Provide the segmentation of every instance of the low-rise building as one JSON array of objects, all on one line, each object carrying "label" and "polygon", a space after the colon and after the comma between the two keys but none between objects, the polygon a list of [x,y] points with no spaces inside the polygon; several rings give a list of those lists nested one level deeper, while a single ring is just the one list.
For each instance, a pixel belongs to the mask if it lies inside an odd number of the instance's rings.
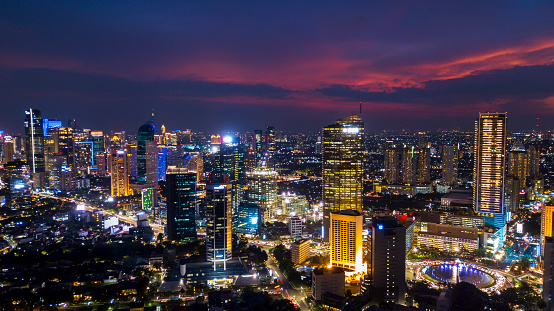
[{"label": "low-rise building", "polygon": [[295,264],[299,264],[303,262],[309,258],[310,250],[310,240],[308,239],[303,239],[295,242],[291,244],[291,252],[292,262]]},{"label": "low-rise building", "polygon": [[331,267],[333,268],[317,269],[312,272],[312,292],[314,299],[321,300],[324,293],[328,292],[335,295],[344,296],[345,290],[345,273],[343,269],[338,267]]},{"label": "low-rise building", "polygon": [[428,223],[425,231],[422,229],[418,234],[417,242],[419,247],[425,246],[435,248],[441,251],[450,252],[473,251],[479,248],[479,234],[477,228],[464,227],[451,225],[447,225]]}]

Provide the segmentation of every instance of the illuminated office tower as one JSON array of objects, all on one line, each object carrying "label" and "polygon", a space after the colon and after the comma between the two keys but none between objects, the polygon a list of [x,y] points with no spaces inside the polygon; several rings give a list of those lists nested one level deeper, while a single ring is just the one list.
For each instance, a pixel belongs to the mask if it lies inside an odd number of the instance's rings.
[{"label": "illuminated office tower", "polygon": [[384,155],[385,167],[385,181],[389,184],[398,184],[399,180],[400,173],[399,166],[400,158],[400,154],[399,150],[396,146],[392,141],[387,141],[385,145]]},{"label": "illuminated office tower", "polygon": [[167,197],[167,219],[168,239],[171,241],[176,241],[180,242],[197,238],[196,217],[196,172],[184,168],[180,168],[173,166],[169,166],[166,173]]},{"label": "illuminated office tower", "polygon": [[524,187],[529,175],[529,163],[528,154],[524,146],[520,143],[516,143],[518,144],[514,144],[511,150],[507,152],[508,170],[508,174],[517,177],[521,182]]},{"label": "illuminated office tower", "polygon": [[355,273],[365,272],[365,268],[363,264],[362,237],[363,216],[360,212],[353,210],[345,210],[330,213],[330,222],[329,237],[331,253],[330,261],[331,266],[344,268]]},{"label": "illuminated office tower", "polygon": [[90,135],[91,137],[90,139],[93,143],[93,153],[94,157],[105,153],[105,139],[104,135],[102,131],[91,131]]},{"label": "illuminated office tower", "polygon": [[261,208],[263,216],[263,221],[265,222],[275,217],[277,208],[277,192],[278,188],[277,183],[278,173],[272,169],[265,167],[258,167],[252,172],[248,173],[248,180],[247,201],[250,203],[256,204]]},{"label": "illuminated office tower", "polygon": [[263,145],[264,147],[263,140],[264,136],[263,135],[263,131],[261,130],[255,130],[254,132],[253,143],[252,145],[255,157],[255,162],[257,166],[262,159],[264,155],[264,150]]},{"label": "illuminated office tower", "polygon": [[111,196],[129,196],[129,185],[128,162],[128,157],[124,149],[110,149],[109,158],[109,168],[111,179]]},{"label": "illuminated office tower", "polygon": [[74,143],[75,159],[75,167],[73,171],[76,173],[76,176],[81,177],[90,174],[90,171],[95,164],[94,160],[95,160],[93,148],[93,141],[79,141]]},{"label": "illuminated office tower", "polygon": [[324,240],[328,241],[329,237],[328,235],[330,220],[330,213],[345,210],[353,210],[361,212],[362,210],[363,169],[364,135],[364,124],[359,113],[348,117],[337,120],[336,123],[323,128],[323,193],[324,215]]},{"label": "illuminated office tower", "polygon": [[5,136],[4,138],[3,145],[4,143],[3,150],[3,155],[2,162],[5,164],[9,162],[13,161],[15,151],[13,138],[10,136]]},{"label": "illuminated office tower", "polygon": [[506,218],[506,212],[504,204],[504,185],[506,142],[506,125],[507,119],[505,113],[480,113],[479,117],[476,121],[475,126],[475,147],[473,198],[473,205],[475,211],[485,216],[486,224],[491,225],[502,230],[499,242],[495,244],[494,248],[501,246],[505,238]]},{"label": "illuminated office tower", "polygon": [[554,205],[552,204],[546,204],[542,207],[541,216],[541,255],[544,256],[544,245],[543,245],[546,237],[548,237],[552,238],[553,236],[553,229],[554,209]]},{"label": "illuminated office tower", "polygon": [[31,176],[30,167],[25,161],[19,160],[14,160],[16,161],[11,161],[4,165],[4,168],[7,173],[7,190],[6,203],[8,206],[13,208],[17,206],[18,202],[19,201],[26,198],[31,196]]},{"label": "illuminated office tower", "polygon": [[267,127],[266,134],[265,143],[266,141],[266,148],[268,156],[271,157],[275,154],[276,148],[276,136],[275,127],[271,126]]},{"label": "illuminated office tower", "polygon": [[406,246],[406,228],[399,224],[396,217],[386,216],[384,217],[376,217],[372,219],[371,250],[371,269],[370,278],[372,287],[370,291],[371,296],[379,303],[378,299],[382,299],[386,302],[391,302],[404,304],[406,291],[405,274],[406,264],[405,260]]},{"label": "illuminated office tower", "polygon": [[67,158],[67,164],[70,168],[75,166],[75,160],[74,153],[75,155],[74,142],[74,129],[70,127],[59,127],[56,134],[54,134],[55,143],[57,147],[58,152]]},{"label": "illuminated office tower", "polygon": [[137,169],[137,182],[142,183],[157,185],[158,180],[157,173],[157,146],[154,135],[155,134],[154,115],[152,113],[152,118],[139,128],[137,139],[137,161],[136,165]]},{"label": "illuminated office tower", "polygon": [[225,183],[219,184],[206,184],[206,242],[207,260],[213,262],[215,271],[218,264],[223,264],[223,269],[226,270],[226,262],[232,258],[232,219],[231,184]]},{"label": "illuminated office tower", "polygon": [[25,127],[25,150],[27,157],[26,157],[31,173],[43,172],[45,171],[44,152],[44,145],[43,122],[40,110],[34,109],[25,110],[25,119],[24,123]]},{"label": "illuminated office tower", "polygon": [[458,181],[458,148],[455,146],[443,146],[442,163],[442,180],[443,184],[451,186],[456,188]]},{"label": "illuminated office tower", "polygon": [[202,179],[203,171],[203,160],[202,156],[198,153],[189,153],[185,158],[184,160],[185,164],[185,168],[186,168],[192,171],[196,171],[197,177],[197,184]]}]

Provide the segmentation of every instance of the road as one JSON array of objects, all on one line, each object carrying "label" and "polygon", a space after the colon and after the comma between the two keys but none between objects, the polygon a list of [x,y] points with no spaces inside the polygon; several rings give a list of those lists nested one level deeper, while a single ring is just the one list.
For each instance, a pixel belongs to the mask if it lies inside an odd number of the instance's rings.
[{"label": "road", "polygon": [[269,251],[270,247],[265,245],[259,245],[268,253],[268,259],[266,263],[267,267],[273,270],[277,277],[278,282],[282,284],[283,292],[290,300],[293,296],[301,310],[310,310],[309,306],[306,304],[305,300],[308,294],[306,289],[302,290],[293,288],[289,282],[284,274],[280,272],[275,261]]}]

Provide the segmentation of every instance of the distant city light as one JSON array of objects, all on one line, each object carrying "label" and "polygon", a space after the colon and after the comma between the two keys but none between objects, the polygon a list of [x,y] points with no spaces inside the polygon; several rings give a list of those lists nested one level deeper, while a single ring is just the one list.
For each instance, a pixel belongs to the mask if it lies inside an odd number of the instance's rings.
[{"label": "distant city light", "polygon": [[223,138],[223,142],[227,144],[232,143],[233,139],[231,136],[226,136]]}]

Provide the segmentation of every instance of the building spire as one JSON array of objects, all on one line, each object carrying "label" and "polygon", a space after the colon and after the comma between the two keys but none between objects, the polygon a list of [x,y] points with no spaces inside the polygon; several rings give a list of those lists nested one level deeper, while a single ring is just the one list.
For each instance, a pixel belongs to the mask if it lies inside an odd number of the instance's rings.
[{"label": "building spire", "polygon": [[362,114],[362,101],[360,101],[360,114]]}]

